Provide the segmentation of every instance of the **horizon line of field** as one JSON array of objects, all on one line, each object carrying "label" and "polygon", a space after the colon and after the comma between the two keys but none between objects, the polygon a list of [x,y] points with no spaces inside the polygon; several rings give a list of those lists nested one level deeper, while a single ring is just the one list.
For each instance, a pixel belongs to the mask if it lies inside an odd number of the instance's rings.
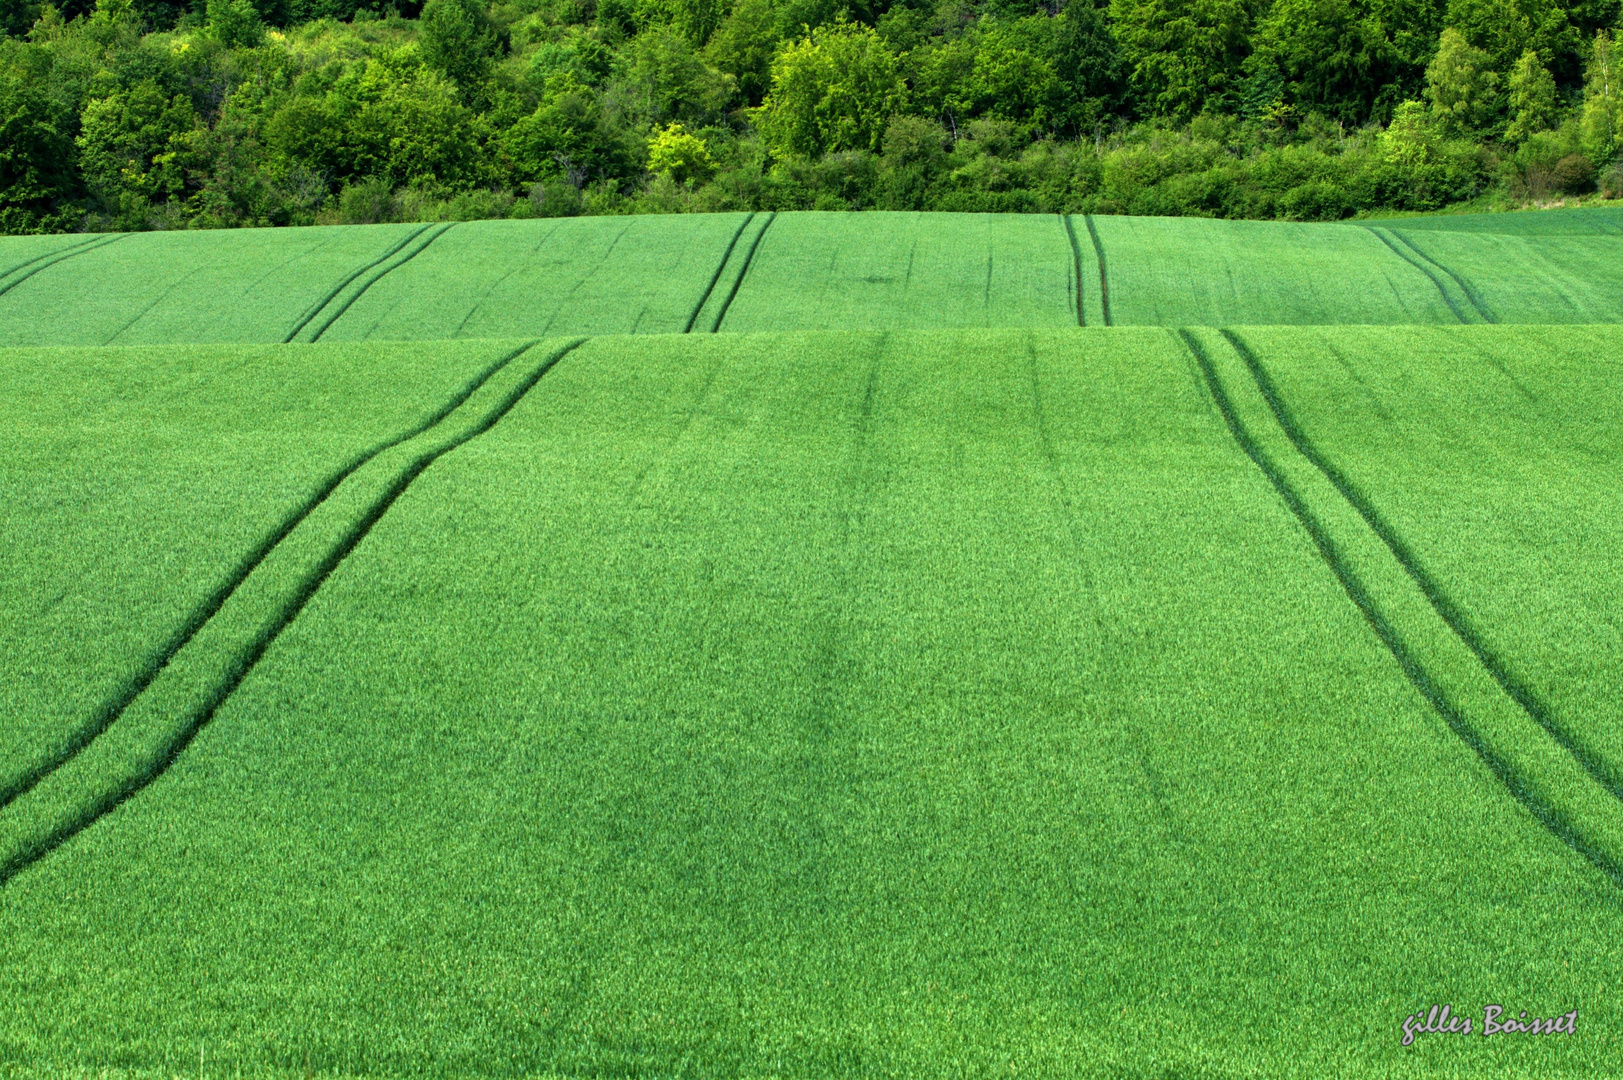
[{"label": "horizon line of field", "polygon": [[[1334,539],[1314,507],[1267,452],[1239,414],[1233,397],[1193,328],[1182,328],[1176,333],[1197,362],[1208,389],[1235,442],[1265,476],[1303,528],[1345,592],[1413,686],[1450,729],[1473,752],[1506,791],[1550,833],[1588,861],[1618,887],[1623,889],[1623,834],[1615,820],[1576,821],[1504,749],[1485,736],[1454,698],[1462,695],[1437,679],[1403,631],[1371,592],[1353,560]],[[1447,630],[1506,700],[1541,729],[1602,799],[1604,813],[1615,819],[1623,802],[1623,789],[1613,768],[1556,718],[1553,710],[1488,647],[1483,637],[1399,533],[1350,480],[1306,435],[1258,356],[1232,328],[1216,330],[1251,376],[1251,387],[1264,404],[1265,413],[1291,449],[1327,483],[1398,566]],[[1596,838],[1597,833],[1608,836],[1609,843]]]},{"label": "horizon line of field", "polygon": [[[147,752],[76,805],[70,799],[47,827],[25,835],[8,849],[0,849],[0,888],[155,782],[194,740],[323,585],[408,488],[434,462],[491,430],[565,357],[590,339],[566,339],[517,377],[516,384],[469,423],[466,430],[407,458],[391,475],[381,478],[382,489],[297,578],[291,591],[246,642],[235,642],[204,696]],[[298,507],[192,613],[170,641],[58,751],[0,789],[0,823],[16,816],[18,803],[82,759],[154,685],[288,539],[370,462],[397,448],[407,448],[453,420],[466,404],[541,342],[529,341],[480,371],[437,410],[413,428],[369,448],[324,480],[311,497]]]},{"label": "horizon line of field", "polygon": [[[343,276],[295,318],[281,342],[319,341],[371,288],[395,270],[412,261],[460,223],[421,224]],[[1423,249],[1410,235],[1394,227],[1359,224],[1397,258],[1427,277],[1459,324],[1500,322],[1467,278]],[[0,297],[34,275],[68,259],[94,251],[136,234],[102,234],[43,253],[0,272]],[[682,333],[692,333],[734,258],[740,238],[760,214],[749,211],[738,225],[688,316]],[[765,216],[708,327],[709,333],[720,333],[727,314],[743,288],[761,245],[779,212],[770,211]],[[1066,277],[1072,281],[1071,303],[1078,326],[1087,326],[1082,251],[1071,214],[1057,216],[1072,254]],[[1103,326],[1113,326],[1110,279],[1106,248],[1091,214],[1083,214],[1098,274],[1099,309]],[[145,310],[101,344],[109,344],[146,314]],[[483,296],[468,312],[469,316],[485,301]],[[543,240],[543,245],[557,233],[557,225]],[[1448,286],[1449,280],[1458,288],[1458,298]],[[469,319],[465,316],[454,338]]]}]

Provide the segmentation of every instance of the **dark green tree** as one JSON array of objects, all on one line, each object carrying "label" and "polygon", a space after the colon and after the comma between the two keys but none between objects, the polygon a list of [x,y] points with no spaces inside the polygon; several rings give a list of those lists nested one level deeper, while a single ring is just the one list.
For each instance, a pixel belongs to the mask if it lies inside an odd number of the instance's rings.
[{"label": "dark green tree", "polygon": [[77,217],[71,201],[82,191],[72,133],[77,120],[66,103],[47,92],[53,58],[45,49],[15,41],[0,42],[0,231],[8,233],[46,231],[70,226]]},{"label": "dark green tree", "polygon": [[1375,115],[1377,102],[1387,86],[1418,83],[1419,69],[1407,64],[1380,18],[1360,0],[1278,0],[1253,34],[1253,72],[1276,69],[1283,84],[1283,100],[1301,113],[1315,111],[1348,124],[1360,124]]},{"label": "dark green tree", "polygon": [[1139,106],[1146,114],[1185,121],[1203,110],[1219,111],[1232,108],[1238,101],[1242,65],[1248,52],[1249,11],[1243,0],[1111,0],[1110,13]]}]

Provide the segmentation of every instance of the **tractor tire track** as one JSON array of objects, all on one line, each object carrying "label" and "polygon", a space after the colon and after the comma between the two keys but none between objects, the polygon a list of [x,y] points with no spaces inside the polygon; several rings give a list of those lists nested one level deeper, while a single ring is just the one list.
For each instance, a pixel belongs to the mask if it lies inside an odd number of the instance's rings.
[{"label": "tractor tire track", "polygon": [[282,343],[291,343],[304,327],[358,277],[390,258],[431,226],[423,225],[405,236],[374,259],[352,271],[331,288],[323,297],[306,309],[292,328],[282,339]]},{"label": "tractor tire track", "polygon": [[1396,229],[1389,229],[1388,231],[1421,258],[1453,279],[1484,321],[1491,324],[1499,321],[1482,300],[1476,291],[1465,278],[1421,249],[1408,235]]},{"label": "tractor tire track", "polygon": [[93,241],[59,252],[50,253],[51,257],[44,257],[47,261],[32,260],[20,265],[25,266],[35,263],[27,272],[0,287],[0,295],[4,295],[36,274],[60,262],[73,257],[106,247],[124,238],[127,234],[117,234],[102,241]]},{"label": "tractor tire track", "polygon": [[721,258],[709,282],[698,301],[692,310],[682,333],[691,333],[700,313],[708,301],[729,261],[739,238],[756,215],[751,211],[742,221],[729,241]]},{"label": "tractor tire track", "polygon": [[357,301],[375,284],[388,274],[409,262],[438,239],[455,227],[453,223],[442,226],[430,234],[426,240],[407,251],[404,255],[384,264],[363,281],[360,286],[327,317],[309,338],[312,343],[318,341],[327,330]]},{"label": "tractor tire track", "polygon": [[322,480],[310,497],[292,510],[189,614],[168,642],[132,677],[53,753],[21,773],[0,783],[0,812],[69,762],[109,729],[209,622],[267,557],[351,475],[382,453],[419,436],[441,423],[501,370],[536,343],[530,342],[500,358],[469,381],[438,409],[413,428],[365,450]]},{"label": "tractor tire track", "polygon": [[1093,245],[1098,263],[1103,321],[1106,326],[1113,325],[1108,288],[1106,255],[1102,243],[1091,215],[1084,215],[1084,221]]},{"label": "tractor tire track", "polygon": [[767,232],[778,217],[776,212],[771,212],[762,227],[756,234],[729,292],[710,328],[711,333],[718,332],[751,267],[755,256]]},{"label": "tractor tire track", "polygon": [[95,242],[100,237],[93,235],[76,242],[40,254],[0,271],[0,281],[16,272],[53,256],[70,254]]},{"label": "tractor tire track", "polygon": [[1408,681],[1457,738],[1467,746],[1495,779],[1546,831],[1589,862],[1619,888],[1623,888],[1623,862],[1594,839],[1591,829],[1580,827],[1569,814],[1531,784],[1518,767],[1489,741],[1451,698],[1383,610],[1343,550],[1280,466],[1270,457],[1242,419],[1205,348],[1189,329],[1176,332],[1199,366],[1208,391],[1236,444],[1262,473],[1298,521],[1348,597],[1399,666]]},{"label": "tractor tire track", "polygon": [[1074,300],[1078,326],[1086,326],[1084,301],[1082,290],[1082,264],[1079,244],[1070,215],[1060,215],[1066,232],[1073,255],[1074,285]]},{"label": "tractor tire track", "polygon": [[1460,324],[1469,324],[1469,320],[1436,273],[1392,241],[1383,231],[1368,225],[1361,226],[1372,234],[1401,259],[1425,275],[1432,283],[1447,306]]},{"label": "tractor tire track", "polygon": [[500,399],[466,429],[441,442],[432,442],[407,459],[379,493],[368,501],[362,511],[297,579],[295,585],[252,637],[226,659],[218,676],[142,757],[55,823],[0,855],[0,887],[108,815],[161,777],[201,732],[330,577],[421,474],[442,457],[487,432],[503,419],[564,357],[586,342],[582,337],[554,351],[538,363]]},{"label": "tractor tire track", "polygon": [[1536,692],[1515,676],[1503,658],[1493,651],[1456,602],[1425,567],[1419,557],[1358,486],[1329,459],[1306,434],[1256,355],[1236,333],[1225,328],[1221,333],[1248,367],[1269,409],[1297,452],[1319,470],[1385,545],[1450,630],[1457,636],[1509,698],[1573,757],[1589,776],[1613,797],[1623,803],[1623,777],[1585,742],[1557,720],[1552,709]]}]

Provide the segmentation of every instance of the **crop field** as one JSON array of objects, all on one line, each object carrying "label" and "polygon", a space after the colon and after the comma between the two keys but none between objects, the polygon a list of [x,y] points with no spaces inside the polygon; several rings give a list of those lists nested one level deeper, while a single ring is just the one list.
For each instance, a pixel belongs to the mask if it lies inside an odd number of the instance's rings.
[{"label": "crop field", "polygon": [[1341,224],[1308,224],[1085,216],[793,212],[508,221],[1,239],[0,346],[540,338],[550,335],[1093,326],[1408,325],[1498,322],[1586,324],[1623,321],[1623,212],[1596,209],[1560,213],[1483,215]]},{"label": "crop field", "polygon": [[[0,290],[0,694],[0,1080],[276,1077],[1607,1077],[1623,1071],[1623,373],[1623,332],[1598,307],[1581,326],[1512,297],[1515,271],[1466,254],[1543,243],[1597,306],[1606,298],[1608,217],[1447,231],[1421,219],[1313,227],[1046,216],[766,214],[290,230],[211,249],[200,234],[0,242]],[[76,261],[168,297],[114,345],[100,345],[121,295],[86,315],[97,344],[41,344],[17,327],[72,329]],[[255,288],[188,294],[186,271],[229,278],[274,248],[286,269]],[[1573,1033],[1481,1035],[1486,1005],[1573,1022]],[[198,341],[232,295],[265,341]],[[1446,1003],[1476,1030],[1403,1039],[1405,1019]]]},{"label": "crop field", "polygon": [[[911,213],[810,213],[777,214],[755,248],[743,286],[721,318],[712,318],[705,327],[729,331],[1077,326],[1075,274],[1078,262],[1062,220],[1054,215]],[[1083,296],[1099,318],[1096,264],[1089,249]]]}]

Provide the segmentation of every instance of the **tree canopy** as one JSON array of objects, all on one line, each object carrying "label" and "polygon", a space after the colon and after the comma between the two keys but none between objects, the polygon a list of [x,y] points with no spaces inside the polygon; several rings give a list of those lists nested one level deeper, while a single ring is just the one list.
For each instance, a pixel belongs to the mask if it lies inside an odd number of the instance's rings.
[{"label": "tree canopy", "polygon": [[817,207],[1124,212],[1333,219],[1372,209],[1427,209],[1466,199],[1527,200],[1600,190],[1623,194],[1623,103],[1615,41],[1621,0],[854,0],[181,0],[0,0],[0,228],[10,231],[161,228],[574,213]]}]

